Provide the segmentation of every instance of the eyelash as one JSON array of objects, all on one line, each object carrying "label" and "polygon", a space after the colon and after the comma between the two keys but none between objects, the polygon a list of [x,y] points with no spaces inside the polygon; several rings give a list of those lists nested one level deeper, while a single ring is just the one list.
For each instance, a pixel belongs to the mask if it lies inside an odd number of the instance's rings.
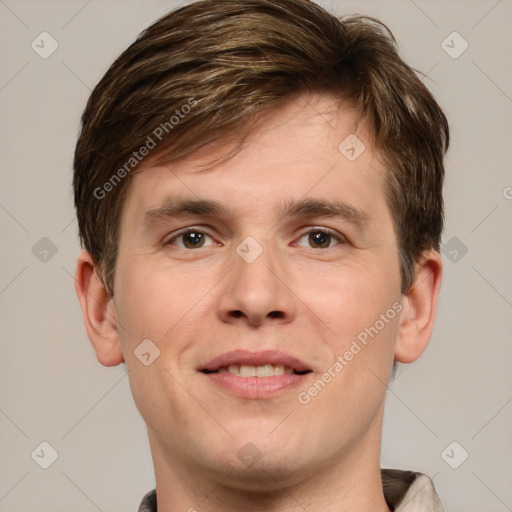
[{"label": "eyelash", "polygon": [[[346,244],[348,241],[345,236],[330,229],[326,228],[311,227],[300,235],[293,243],[293,245],[297,245],[297,241],[299,241],[305,237],[312,234],[321,233],[330,236],[333,240],[337,240],[339,245]],[[163,242],[164,246],[172,245],[175,241],[188,234],[194,233],[204,235],[214,241],[213,237],[203,230],[192,227],[190,227],[179,231]],[[310,249],[323,250],[329,249],[335,246],[330,246],[326,248],[317,248],[309,247]],[[179,247],[180,249],[193,250],[193,248]],[[201,246],[197,248],[202,248],[205,246]]]},{"label": "eyelash", "polygon": [[[312,227],[302,234],[300,236],[297,240],[301,240],[303,238],[312,234],[321,233],[330,236],[332,240],[337,240],[339,243],[334,245],[340,245],[345,244],[348,242],[347,238],[343,235],[332,230],[327,228]],[[312,249],[319,249],[324,250],[333,248],[335,246],[330,246],[326,248],[315,248],[309,247]],[[296,242],[293,243],[296,244]]]},{"label": "eyelash", "polygon": [[[188,234],[194,233],[204,235],[212,239],[213,241],[213,237],[204,231],[193,227],[189,227],[179,231],[163,242],[163,246],[173,245],[173,242]],[[180,247],[178,248],[192,250],[188,248],[184,247]]]}]

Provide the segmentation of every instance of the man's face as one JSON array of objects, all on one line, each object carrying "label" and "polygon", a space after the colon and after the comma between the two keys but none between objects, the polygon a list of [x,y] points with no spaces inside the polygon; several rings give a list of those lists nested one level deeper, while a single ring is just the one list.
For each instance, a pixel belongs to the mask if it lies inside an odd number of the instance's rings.
[{"label": "man's face", "polygon": [[[390,374],[402,300],[396,237],[384,190],[384,170],[363,126],[356,128],[356,117],[349,105],[342,108],[329,96],[309,96],[290,101],[274,112],[234,158],[205,171],[200,165],[211,161],[213,153],[199,153],[177,164],[146,169],[133,177],[122,215],[113,301],[123,350],[135,402],[147,424],[153,455],[163,464],[171,464],[213,476],[231,472],[254,488],[270,479],[300,479],[349,459],[372,458],[377,463],[385,386]],[[350,140],[338,148],[354,132],[365,145],[364,152]],[[141,360],[133,352],[147,339]]]}]

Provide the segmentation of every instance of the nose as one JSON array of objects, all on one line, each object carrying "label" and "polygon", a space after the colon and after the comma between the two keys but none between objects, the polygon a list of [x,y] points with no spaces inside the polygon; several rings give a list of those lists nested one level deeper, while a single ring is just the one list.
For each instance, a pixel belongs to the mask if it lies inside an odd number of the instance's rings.
[{"label": "nose", "polygon": [[284,324],[290,322],[295,318],[297,305],[296,297],[291,288],[292,284],[284,265],[280,260],[279,255],[273,254],[270,248],[266,248],[254,261],[244,258],[237,253],[232,255],[233,267],[226,277],[218,302],[218,314],[221,320],[226,323],[244,323],[252,327],[258,327],[268,322]]}]

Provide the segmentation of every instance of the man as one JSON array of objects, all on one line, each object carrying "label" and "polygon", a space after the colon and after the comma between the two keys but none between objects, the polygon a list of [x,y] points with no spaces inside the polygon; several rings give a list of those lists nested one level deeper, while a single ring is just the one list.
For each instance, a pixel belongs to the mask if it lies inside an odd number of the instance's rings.
[{"label": "man", "polygon": [[125,362],[136,406],[147,424],[157,488],[145,497],[139,511],[235,511],[442,511],[430,479],[419,473],[380,469],[379,461],[385,390],[395,362],[410,363],[422,355],[431,335],[442,274],[439,247],[443,221],[443,158],[449,142],[445,115],[415,73],[398,57],[391,34],[377,21],[359,16],[339,20],[308,0],[205,0],[174,11],[147,29],[115,62],[92,93],[85,110],[75,156],[75,199],[83,250],[78,261],[75,281],[87,331],[99,361],[108,367]]}]

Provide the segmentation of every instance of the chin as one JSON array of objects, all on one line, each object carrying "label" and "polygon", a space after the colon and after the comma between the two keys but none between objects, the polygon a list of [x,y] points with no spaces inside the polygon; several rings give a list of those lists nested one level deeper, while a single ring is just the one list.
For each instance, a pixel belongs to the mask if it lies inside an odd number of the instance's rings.
[{"label": "chin", "polygon": [[[269,436],[268,432],[272,430],[260,428],[259,432],[249,435],[245,432],[242,436],[234,436],[224,448],[212,454],[211,464],[225,475],[230,474],[224,483],[229,486],[243,490],[256,492],[282,490],[283,486],[295,485],[307,478],[318,466],[320,461],[316,460],[315,454],[312,450],[308,450],[307,438],[299,439],[292,436],[284,430],[279,435],[277,431]],[[315,443],[309,443],[310,448]]]},{"label": "chin", "polygon": [[251,467],[246,467],[237,460],[230,468],[231,475],[224,481],[225,485],[233,487],[245,492],[252,492],[256,493],[278,491],[282,491],[283,487],[287,487],[297,485],[308,478],[308,474],[312,471],[303,459],[299,465],[293,455],[278,452],[273,455],[262,458]]}]

